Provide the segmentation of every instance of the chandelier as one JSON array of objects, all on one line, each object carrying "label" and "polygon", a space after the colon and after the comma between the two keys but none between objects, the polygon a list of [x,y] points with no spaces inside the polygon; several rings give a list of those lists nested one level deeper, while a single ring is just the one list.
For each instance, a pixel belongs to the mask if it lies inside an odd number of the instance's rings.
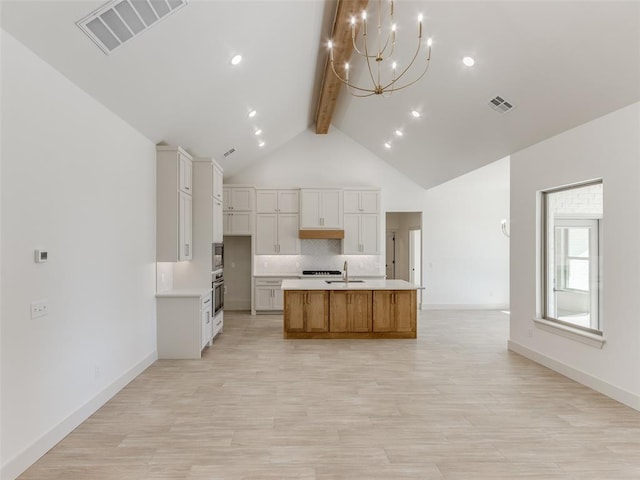
[{"label": "chandelier", "polygon": [[397,62],[393,60],[396,44],[396,33],[397,27],[394,21],[394,1],[390,0],[389,4],[388,25],[383,29],[383,15],[382,0],[377,0],[377,12],[376,39],[375,48],[371,51],[369,43],[367,11],[363,10],[361,15],[359,32],[356,36],[357,22],[355,15],[351,17],[350,24],[353,50],[365,59],[370,83],[371,84],[356,86],[350,78],[350,66],[348,62],[344,63],[342,76],[336,69],[334,62],[334,49],[335,45],[333,41],[328,42],[331,69],[338,79],[347,86],[351,95],[358,97],[366,97],[374,95],[382,95],[389,96],[394,92],[405,88],[414,84],[424,76],[428,69],[430,61],[432,40],[429,38],[426,43],[426,55],[424,67],[419,75],[409,80],[410,75],[405,76],[414,64],[420,53],[422,46],[422,14],[418,15],[417,38],[417,45],[410,62],[403,69],[399,70]]}]

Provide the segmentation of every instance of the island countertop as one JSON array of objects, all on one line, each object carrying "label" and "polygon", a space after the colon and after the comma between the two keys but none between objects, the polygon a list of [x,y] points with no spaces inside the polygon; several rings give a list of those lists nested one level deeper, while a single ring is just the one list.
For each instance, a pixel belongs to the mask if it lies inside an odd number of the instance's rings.
[{"label": "island countertop", "polygon": [[420,286],[415,285],[403,280],[369,279],[362,281],[350,281],[347,283],[341,283],[339,279],[328,279],[329,283],[324,279],[283,279],[281,289],[286,290],[378,290],[418,290],[424,288]]}]

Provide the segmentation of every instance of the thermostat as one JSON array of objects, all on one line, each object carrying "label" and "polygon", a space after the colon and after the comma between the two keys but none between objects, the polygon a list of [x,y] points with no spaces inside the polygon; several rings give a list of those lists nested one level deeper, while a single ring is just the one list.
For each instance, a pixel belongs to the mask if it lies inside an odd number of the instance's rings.
[{"label": "thermostat", "polygon": [[47,261],[48,259],[48,252],[45,250],[35,250],[35,262],[38,263],[43,263]]}]

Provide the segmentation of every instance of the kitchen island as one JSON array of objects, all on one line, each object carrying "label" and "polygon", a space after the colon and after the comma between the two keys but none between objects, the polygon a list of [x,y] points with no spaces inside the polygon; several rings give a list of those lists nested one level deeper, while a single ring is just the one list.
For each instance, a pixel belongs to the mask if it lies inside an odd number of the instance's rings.
[{"label": "kitchen island", "polygon": [[282,288],[284,295],[284,338],[293,339],[321,338],[326,339],[351,338],[416,338],[417,330],[417,298],[416,291],[421,287],[402,280],[385,280],[381,279],[344,281],[336,279],[326,280],[317,280],[283,279]]}]

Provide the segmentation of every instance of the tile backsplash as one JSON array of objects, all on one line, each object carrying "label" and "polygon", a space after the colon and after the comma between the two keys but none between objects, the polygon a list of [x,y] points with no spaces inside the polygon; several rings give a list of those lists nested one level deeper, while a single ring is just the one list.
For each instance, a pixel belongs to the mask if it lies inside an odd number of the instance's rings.
[{"label": "tile backsplash", "polygon": [[274,274],[299,273],[307,269],[321,269],[342,270],[344,261],[348,261],[350,275],[384,275],[385,271],[383,255],[342,255],[341,240],[311,239],[303,239],[301,243],[301,255],[255,255],[254,260],[254,274]]}]

